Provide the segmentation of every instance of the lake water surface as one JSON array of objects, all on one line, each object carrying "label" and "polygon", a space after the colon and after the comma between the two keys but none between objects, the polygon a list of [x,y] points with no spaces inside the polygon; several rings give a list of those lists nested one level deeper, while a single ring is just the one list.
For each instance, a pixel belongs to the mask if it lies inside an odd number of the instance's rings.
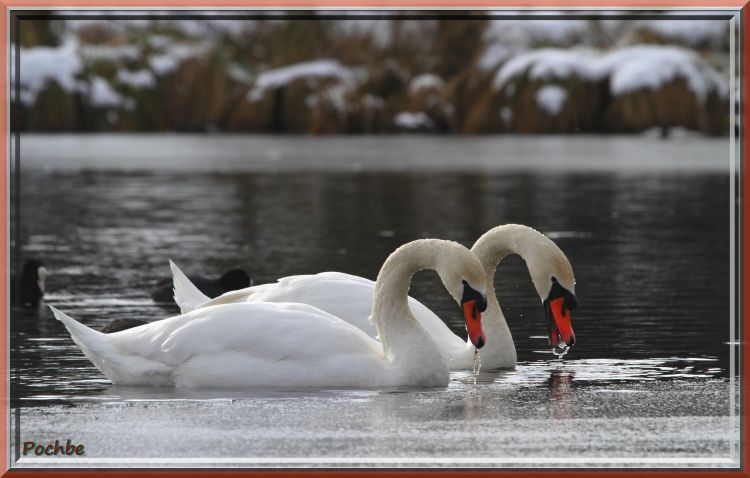
[{"label": "lake water surface", "polygon": [[[195,466],[349,465],[536,466],[737,466],[738,452],[736,341],[732,324],[729,141],[691,137],[665,141],[648,137],[439,138],[435,137],[322,138],[175,136],[26,136],[22,137],[20,256],[41,258],[51,272],[45,301],[95,328],[115,318],[163,319],[178,309],[155,305],[148,296],[151,283],[169,274],[168,259],[173,259],[187,272],[215,276],[232,267],[245,267],[257,285],[288,275],[336,270],[374,278],[385,257],[400,244],[422,237],[450,238],[468,246],[489,228],[510,222],[533,226],[557,242],[574,266],[579,307],[572,314],[577,344],[561,363],[547,347],[543,310],[520,257],[506,258],[497,271],[496,288],[518,350],[519,366],[511,371],[481,371],[475,386],[469,373],[454,373],[447,389],[359,390],[230,390],[178,391],[113,387],[87,360],[45,308],[31,313],[14,309],[11,324],[15,442],[72,437],[87,445],[87,458],[65,463],[82,466],[182,465]],[[465,338],[461,314],[432,272],[417,273],[411,291]],[[18,466],[59,465],[53,460],[24,457]]]}]

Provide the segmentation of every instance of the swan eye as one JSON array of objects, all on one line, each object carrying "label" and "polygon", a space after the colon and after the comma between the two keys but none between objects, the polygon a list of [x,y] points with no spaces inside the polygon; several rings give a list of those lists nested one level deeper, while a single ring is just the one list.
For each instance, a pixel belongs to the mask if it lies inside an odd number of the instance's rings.
[{"label": "swan eye", "polygon": [[572,310],[576,308],[577,304],[577,299],[575,295],[569,291],[559,283],[555,276],[551,276],[552,285],[547,300],[547,302],[557,298],[564,298],[563,307],[563,313],[566,310]]},{"label": "swan eye", "polygon": [[475,289],[470,286],[466,280],[462,280],[463,286],[463,294],[461,300],[461,304],[471,301],[475,301],[476,305],[476,309],[480,312],[484,312],[487,307],[487,302],[486,297]]}]

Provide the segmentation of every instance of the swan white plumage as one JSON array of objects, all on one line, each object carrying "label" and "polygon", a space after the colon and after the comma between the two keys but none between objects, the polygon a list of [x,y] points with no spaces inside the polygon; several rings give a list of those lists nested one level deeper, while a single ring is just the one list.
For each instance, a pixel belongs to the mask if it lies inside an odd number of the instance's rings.
[{"label": "swan white plumage", "polygon": [[471,337],[480,348],[484,342],[480,313],[486,307],[482,266],[472,253],[457,243],[432,239],[423,239],[406,244],[392,253],[382,267],[375,284],[371,318],[381,338],[380,344],[351,324],[313,306],[299,303],[246,302],[203,307],[188,313],[111,334],[104,334],[89,328],[54,308],[54,316],[65,325],[74,340],[93,364],[115,384],[190,387],[222,387],[245,386],[281,387],[329,386],[445,386],[450,378],[447,360],[437,346],[410,313],[407,296],[412,274],[427,267],[436,270],[448,291],[462,306]]},{"label": "swan white plumage", "polygon": [[[475,253],[484,267],[488,294],[488,308],[483,314],[483,325],[488,344],[481,350],[482,369],[508,368],[516,366],[517,356],[511,332],[503,315],[493,285],[495,272],[500,262],[509,255],[517,254],[525,261],[533,283],[544,307],[551,345],[556,346],[561,343],[571,347],[575,341],[568,311],[576,306],[575,280],[570,262],[557,245],[542,233],[525,225],[509,224],[492,228],[477,240],[471,250]],[[170,260],[175,286],[175,300],[184,312],[207,306],[245,301],[280,302],[297,302],[309,304],[326,311],[354,325],[372,337],[377,339],[377,330],[365,317],[371,305],[375,283],[369,279],[337,272],[325,272],[313,275],[286,276],[276,282],[233,291],[211,300],[194,287],[182,271]],[[474,347],[470,340],[464,341],[452,332],[438,316],[417,300],[409,297],[409,306],[414,316],[432,337],[447,357],[452,370],[473,369]]]}]

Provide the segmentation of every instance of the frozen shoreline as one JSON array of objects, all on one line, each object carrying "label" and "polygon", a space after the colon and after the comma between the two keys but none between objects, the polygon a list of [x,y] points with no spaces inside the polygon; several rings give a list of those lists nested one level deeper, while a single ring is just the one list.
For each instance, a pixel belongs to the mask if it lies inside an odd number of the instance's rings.
[{"label": "frozen shoreline", "polygon": [[[151,171],[168,172],[281,172],[304,171],[337,172],[433,172],[449,171],[472,172],[536,172],[701,173],[729,174],[730,147],[729,138],[712,138],[686,133],[668,141],[653,135],[612,136],[414,136],[407,135],[377,136],[310,136],[138,134],[66,135],[22,134],[21,139],[21,163],[24,170],[64,171],[69,170]],[[360,152],[353,158],[351,151]]]}]

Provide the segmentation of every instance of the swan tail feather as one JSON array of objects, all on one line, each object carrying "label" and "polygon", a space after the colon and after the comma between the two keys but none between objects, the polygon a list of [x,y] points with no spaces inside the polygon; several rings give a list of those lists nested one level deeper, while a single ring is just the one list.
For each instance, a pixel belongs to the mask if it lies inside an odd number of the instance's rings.
[{"label": "swan tail feather", "polygon": [[180,308],[183,315],[194,310],[211,298],[202,293],[171,259],[169,262],[172,273],[174,289],[174,297],[175,301]]},{"label": "swan tail feather", "polygon": [[98,331],[86,326],[54,307],[50,306],[55,318],[63,323],[69,332],[73,340],[96,368],[115,384],[124,384],[173,385],[171,370],[167,365],[157,360],[128,351],[128,347],[117,346],[116,341],[122,345],[122,337],[116,338],[122,333],[128,333],[129,331],[107,334]]},{"label": "swan tail feather", "polygon": [[73,338],[77,341],[79,340],[85,343],[92,340],[95,341],[106,334],[95,330],[83,324],[69,316],[63,312],[50,305],[50,307],[56,319],[63,323],[70,333]]},{"label": "swan tail feather", "polygon": [[73,340],[79,347],[87,358],[103,373],[111,379],[110,375],[103,364],[111,357],[118,355],[117,349],[109,342],[108,335],[88,327],[52,306],[49,306],[53,313],[56,319],[63,323],[69,332]]}]

